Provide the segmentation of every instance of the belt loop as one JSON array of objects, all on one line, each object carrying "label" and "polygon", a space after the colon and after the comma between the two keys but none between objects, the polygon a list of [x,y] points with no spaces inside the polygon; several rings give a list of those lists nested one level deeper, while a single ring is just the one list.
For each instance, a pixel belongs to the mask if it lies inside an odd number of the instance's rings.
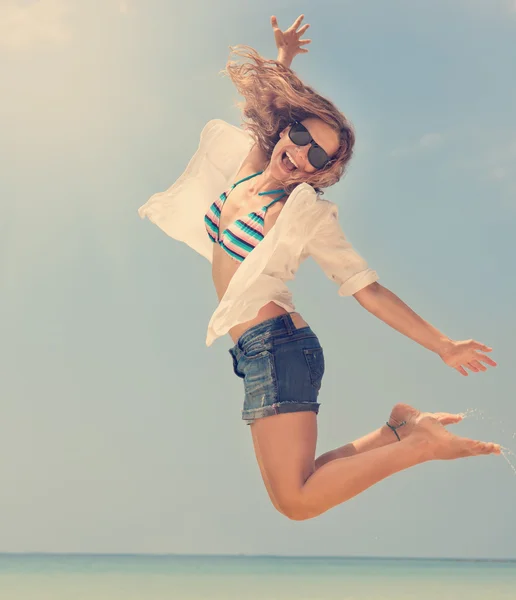
[{"label": "belt loop", "polygon": [[240,335],[235,345],[236,350],[242,352],[243,348],[243,338],[245,333],[244,331],[244,334]]},{"label": "belt loop", "polygon": [[294,323],[289,312],[284,315],[285,319],[285,323],[287,330],[288,335],[293,335],[295,328]]}]

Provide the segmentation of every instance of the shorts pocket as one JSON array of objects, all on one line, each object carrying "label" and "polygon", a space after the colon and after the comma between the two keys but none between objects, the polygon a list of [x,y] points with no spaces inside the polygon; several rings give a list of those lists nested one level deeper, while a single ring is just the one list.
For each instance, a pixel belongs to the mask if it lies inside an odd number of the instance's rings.
[{"label": "shorts pocket", "polygon": [[312,348],[303,349],[309,372],[312,385],[318,390],[320,389],[325,369],[324,353],[322,347],[318,347]]},{"label": "shorts pocket", "polygon": [[233,368],[234,372],[238,377],[243,379],[244,377],[244,373],[238,369],[238,361],[237,356],[233,348],[229,348],[229,352],[232,358],[233,364]]}]

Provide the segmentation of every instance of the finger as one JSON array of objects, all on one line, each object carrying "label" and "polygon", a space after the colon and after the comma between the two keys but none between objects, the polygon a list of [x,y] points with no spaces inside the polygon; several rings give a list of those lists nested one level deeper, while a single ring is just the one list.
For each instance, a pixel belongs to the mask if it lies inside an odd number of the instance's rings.
[{"label": "finger", "polygon": [[298,53],[308,53],[308,49],[298,49]]},{"label": "finger", "polygon": [[306,39],[308,40],[299,40],[298,44],[303,45],[311,43],[313,41],[310,39]]},{"label": "finger", "polygon": [[276,16],[271,16],[271,24],[274,30],[279,28]]},{"label": "finger", "polygon": [[299,36],[303,35],[310,26],[309,24],[305,24],[297,33]]},{"label": "finger", "polygon": [[479,370],[484,372],[488,369],[478,361],[477,360],[473,360],[472,362],[471,360],[471,364]]},{"label": "finger", "polygon": [[478,370],[475,366],[471,365],[473,364],[469,362],[465,364],[466,368],[470,369],[473,372],[478,372]]},{"label": "finger", "polygon": [[492,351],[492,348],[488,346],[473,340],[472,341],[472,346],[476,349],[481,350],[485,352],[489,352]]},{"label": "finger", "polygon": [[455,367],[458,372],[464,376],[468,376],[468,374],[465,369],[461,366],[457,366],[459,367]]},{"label": "finger", "polygon": [[299,26],[301,23],[304,17],[304,14],[303,14],[301,15],[300,15],[289,29],[289,31],[296,31]]},{"label": "finger", "polygon": [[447,425],[454,424],[458,423],[463,420],[464,416],[463,414],[454,414],[442,412],[434,413],[434,415],[442,425],[446,426]]},{"label": "finger", "polygon": [[479,353],[477,353],[477,360],[480,361],[481,361],[489,365],[494,367],[497,366],[497,363],[493,360],[491,358]]}]

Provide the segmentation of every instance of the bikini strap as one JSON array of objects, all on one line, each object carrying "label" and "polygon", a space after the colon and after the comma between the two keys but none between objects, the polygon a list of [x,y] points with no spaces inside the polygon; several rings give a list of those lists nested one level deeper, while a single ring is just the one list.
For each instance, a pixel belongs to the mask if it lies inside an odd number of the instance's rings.
[{"label": "bikini strap", "polygon": [[254,174],[248,176],[244,178],[233,184],[233,188],[240,184],[241,183],[247,180],[263,173],[263,171],[261,171]]},{"label": "bikini strap", "polygon": [[[273,204],[287,195],[285,191],[281,189],[274,190],[263,192],[259,192],[258,196],[259,195],[268,195],[283,192],[278,198],[274,200],[269,204],[264,207],[266,211]],[[256,173],[248,176],[244,178],[233,184],[232,189],[241,183],[247,180],[259,175],[263,173],[263,170]]]},{"label": "bikini strap", "polygon": [[265,211],[266,210],[275,203],[282,199],[283,197],[287,195],[286,192],[283,192],[280,196],[264,207]]}]

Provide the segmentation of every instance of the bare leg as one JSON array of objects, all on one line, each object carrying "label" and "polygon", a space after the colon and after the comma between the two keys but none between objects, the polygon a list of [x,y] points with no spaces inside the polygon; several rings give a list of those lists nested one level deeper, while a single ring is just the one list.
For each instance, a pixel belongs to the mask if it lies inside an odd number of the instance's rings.
[{"label": "bare leg", "polygon": [[[357,454],[334,459],[322,465],[316,470],[314,457],[317,434],[317,422],[315,413],[298,413],[282,414],[257,420],[251,427],[257,457],[264,481],[272,501],[278,510],[295,521],[312,518],[355,496],[376,483],[397,472],[430,460],[452,459],[483,454],[500,453],[500,446],[458,437],[448,432],[435,416],[412,409],[414,416],[410,422],[398,430],[402,441],[385,445]],[[405,434],[401,437],[402,428],[406,427]]]},{"label": "bare leg", "polygon": [[[386,424],[384,426],[354,441],[336,449],[328,451],[317,458],[315,462],[315,469],[317,470],[323,465],[333,460],[355,455],[398,442],[396,435]],[[398,426],[403,422],[407,423],[397,430],[401,440],[412,431],[414,419],[418,417],[419,411],[408,405],[399,403],[392,410],[388,423],[394,426]],[[441,424],[446,425],[458,423],[464,416],[460,414],[438,413],[431,414],[438,419]]]}]

